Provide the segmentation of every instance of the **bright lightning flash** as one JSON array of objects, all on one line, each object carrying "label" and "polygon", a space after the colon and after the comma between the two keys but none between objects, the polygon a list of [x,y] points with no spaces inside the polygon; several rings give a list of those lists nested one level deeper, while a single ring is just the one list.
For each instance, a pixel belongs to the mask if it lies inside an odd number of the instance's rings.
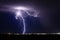
[{"label": "bright lightning flash", "polygon": [[15,7],[17,8],[13,8],[17,10],[16,13],[16,19],[20,18],[21,17],[23,21],[23,34],[25,34],[26,30],[25,19],[23,18],[21,10],[25,10],[27,8],[19,7]]},{"label": "bright lightning flash", "polygon": [[16,19],[20,19],[20,17],[23,21],[23,34],[27,33],[26,32],[26,29],[25,20],[23,15],[24,13],[22,13],[22,10],[27,13],[24,14],[30,15],[29,16],[38,17],[35,15],[37,15],[35,10],[34,13],[35,11],[34,15],[31,15],[31,13],[30,13],[26,10],[32,11],[34,11],[29,8],[23,7],[19,6],[21,7],[13,7],[14,10],[16,10],[15,13],[16,17],[15,15]]},{"label": "bright lightning flash", "polygon": [[[23,20],[23,34],[25,34],[26,33],[26,25],[25,25],[25,20],[24,17],[26,17],[26,15],[25,14],[29,15],[29,16],[38,17],[39,12],[37,12],[37,10],[33,8],[28,7],[26,8],[26,7],[22,7],[22,6],[9,6],[9,5],[4,6],[5,7],[0,9],[0,12],[2,10],[2,11],[9,11],[9,12],[14,12],[15,15],[17,15],[15,16],[16,19],[19,19],[19,20],[22,19]],[[5,10],[4,8],[6,8]],[[24,12],[23,12],[24,11]],[[24,13],[25,12],[25,13]],[[32,12],[32,13],[31,13]]]}]

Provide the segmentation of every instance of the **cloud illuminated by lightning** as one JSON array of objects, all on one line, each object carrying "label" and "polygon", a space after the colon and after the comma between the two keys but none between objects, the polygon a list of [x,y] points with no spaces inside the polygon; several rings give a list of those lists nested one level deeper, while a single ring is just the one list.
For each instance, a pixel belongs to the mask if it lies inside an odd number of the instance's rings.
[{"label": "cloud illuminated by lightning", "polygon": [[26,10],[30,10],[28,8],[22,7],[14,7],[12,8],[16,10],[16,19],[17,19],[21,17],[23,21],[23,35],[26,31],[26,27],[25,20],[22,14],[22,11],[21,10],[25,11],[29,16],[31,14]]},{"label": "cloud illuminated by lightning", "polygon": [[[10,7],[5,8],[7,9],[2,9],[0,10],[7,11],[14,12],[16,16],[15,17],[17,20],[21,18],[23,21],[23,34],[27,33],[26,32],[26,26],[24,17],[25,15],[23,17],[23,14],[26,14],[30,16],[37,17],[38,17],[38,13],[35,9],[27,8],[29,7],[19,6],[12,6]],[[26,13],[21,12],[23,11],[26,12]],[[30,11],[30,12],[29,13],[29,11]],[[31,12],[33,13],[30,13]],[[21,10],[22,10],[22,11],[21,11]]]}]

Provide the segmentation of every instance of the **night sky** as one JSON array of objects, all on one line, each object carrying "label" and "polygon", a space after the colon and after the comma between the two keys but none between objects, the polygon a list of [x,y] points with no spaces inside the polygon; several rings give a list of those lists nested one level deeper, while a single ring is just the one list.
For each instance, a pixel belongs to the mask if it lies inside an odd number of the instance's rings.
[{"label": "night sky", "polygon": [[[25,20],[26,26],[26,33],[39,33],[44,32],[48,33],[55,32],[60,32],[60,14],[59,10],[60,6],[59,5],[59,1],[54,1],[56,0],[52,1],[42,1],[38,0],[40,1],[34,0],[29,0],[31,1],[27,0],[29,1],[25,0],[26,1],[22,0],[18,1],[20,0],[12,0],[14,1],[11,0],[7,1],[9,0],[3,1],[5,0],[0,0],[0,6],[8,4],[11,4],[9,5],[14,4],[14,5],[17,4],[22,4],[20,5],[25,4],[29,4],[27,5],[31,4],[35,6],[39,11],[40,12],[39,15],[41,17],[36,18],[31,16],[28,16],[25,18],[26,22]],[[21,33],[22,33],[23,29],[22,31],[23,28],[23,24],[21,19],[21,21],[15,19],[15,15],[10,13],[13,13],[11,12],[6,12],[0,11],[0,33],[10,32],[14,33],[18,33],[16,32]]]}]

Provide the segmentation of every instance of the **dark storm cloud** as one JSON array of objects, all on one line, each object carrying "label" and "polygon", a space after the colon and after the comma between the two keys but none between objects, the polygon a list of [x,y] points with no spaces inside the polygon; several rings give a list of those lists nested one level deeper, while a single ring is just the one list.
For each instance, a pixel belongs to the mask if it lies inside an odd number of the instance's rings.
[{"label": "dark storm cloud", "polygon": [[[55,1],[47,0],[49,1],[44,0],[46,1],[42,1],[38,0],[40,1],[36,0],[27,0],[29,1],[23,0],[0,0],[0,6],[3,5],[8,4],[6,5],[11,4],[9,5],[14,4],[14,5],[17,4],[26,4],[30,5],[28,4],[32,5],[31,4],[36,6],[36,8],[38,8],[40,12],[40,21],[43,26],[43,27],[42,31],[47,32],[60,32],[60,16],[59,12],[60,14],[59,10],[60,6],[59,7],[59,2],[54,0]],[[39,28],[41,27],[36,28],[38,29]],[[39,30],[37,30],[37,31],[38,31]]]},{"label": "dark storm cloud", "polygon": [[[59,20],[60,20],[59,16],[60,18],[59,14],[60,12],[58,11],[60,7],[59,6],[59,2],[57,1],[49,1],[51,2],[47,1],[44,5],[44,2],[43,4],[40,11],[41,11],[42,21],[43,19],[42,23],[43,21],[44,26],[46,29],[44,30],[49,30],[54,32],[58,32],[59,30],[60,28],[59,27],[60,25],[59,26],[60,22]],[[58,3],[57,4],[57,2],[58,2]],[[59,28],[59,29],[58,29],[58,28]]]}]

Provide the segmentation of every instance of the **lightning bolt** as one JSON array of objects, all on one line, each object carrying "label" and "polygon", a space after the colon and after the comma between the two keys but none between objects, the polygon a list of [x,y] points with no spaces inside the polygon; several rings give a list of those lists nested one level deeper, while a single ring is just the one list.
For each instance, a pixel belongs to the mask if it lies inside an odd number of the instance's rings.
[{"label": "lightning bolt", "polygon": [[13,6],[7,7],[6,5],[7,9],[0,9],[1,12],[1,10],[4,11],[14,12],[16,20],[17,18],[17,20],[20,19],[18,20],[22,19],[23,25],[23,30],[22,34],[25,34],[26,32],[26,26],[24,17],[25,15],[23,17],[24,12],[23,14],[21,10],[24,10],[22,11],[26,12],[27,15],[35,17],[38,17],[38,15],[35,9],[34,11],[35,13],[31,15],[31,13],[30,13],[26,10],[32,11],[33,11],[33,10],[27,7],[26,9],[26,7],[18,6]]},{"label": "lightning bolt", "polygon": [[[27,33],[26,32],[26,27],[25,20],[23,16],[23,14],[21,10],[25,11],[27,15],[31,16],[33,15],[29,15],[31,14],[26,10],[30,10],[24,7],[13,7],[16,11],[16,19],[18,19],[19,18],[20,20],[20,16],[22,18],[23,22],[23,34]],[[37,17],[37,16],[36,15],[36,17]]]},{"label": "lightning bolt", "polygon": [[20,20],[20,16],[22,18],[23,22],[23,34],[25,34],[26,30],[25,20],[23,16],[22,17],[22,13],[21,10],[17,10],[16,13],[16,19],[18,19],[19,18]]}]

